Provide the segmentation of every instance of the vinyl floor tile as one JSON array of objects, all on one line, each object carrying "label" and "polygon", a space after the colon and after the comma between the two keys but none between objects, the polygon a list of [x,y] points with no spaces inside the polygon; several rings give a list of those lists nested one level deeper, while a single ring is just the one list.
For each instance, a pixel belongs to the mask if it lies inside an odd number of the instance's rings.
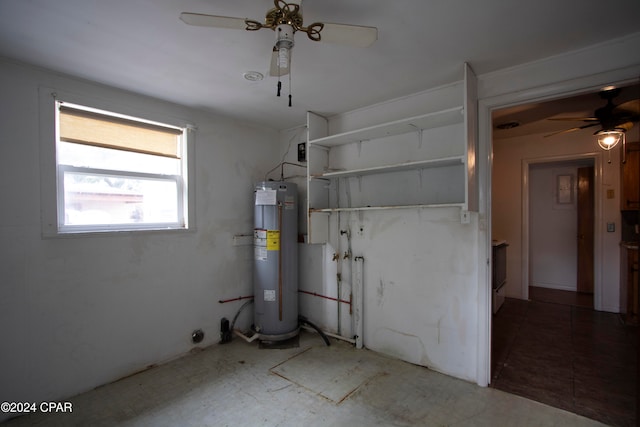
[{"label": "vinyl floor tile", "polygon": [[[492,387],[576,413],[613,426],[627,426],[636,425],[637,373],[637,327],[625,325],[617,314],[598,312],[586,308],[549,302],[515,300],[508,298],[493,319],[492,366]],[[551,300],[553,294],[545,291],[546,301]],[[569,294],[563,294],[562,298],[568,301]]]},{"label": "vinyl floor tile", "polygon": [[238,340],[222,345],[215,345],[196,353],[68,399],[73,403],[74,413],[60,414],[30,414],[7,421],[6,427],[61,426],[186,427],[191,426],[206,427],[279,426],[284,427],[401,426],[549,426],[602,426],[599,422],[545,404],[491,388],[482,387],[364,349],[358,350],[344,342],[333,340],[328,348],[317,335],[304,332],[301,336],[299,349],[260,350],[256,342],[248,343]]}]

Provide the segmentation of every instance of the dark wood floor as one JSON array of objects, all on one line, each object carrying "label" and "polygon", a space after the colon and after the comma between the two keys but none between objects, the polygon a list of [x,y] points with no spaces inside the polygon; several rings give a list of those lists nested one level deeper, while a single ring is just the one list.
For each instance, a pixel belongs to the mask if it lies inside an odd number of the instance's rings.
[{"label": "dark wood floor", "polygon": [[636,383],[637,327],[624,324],[618,314],[598,312],[588,308],[565,304],[531,300],[527,301],[507,298],[501,309],[494,315],[492,341],[492,387],[582,415],[613,426],[636,426]]},{"label": "dark wood floor", "polygon": [[547,302],[567,305],[586,308],[593,308],[593,293],[583,293],[560,290],[539,287],[529,286],[529,299],[533,301]]}]

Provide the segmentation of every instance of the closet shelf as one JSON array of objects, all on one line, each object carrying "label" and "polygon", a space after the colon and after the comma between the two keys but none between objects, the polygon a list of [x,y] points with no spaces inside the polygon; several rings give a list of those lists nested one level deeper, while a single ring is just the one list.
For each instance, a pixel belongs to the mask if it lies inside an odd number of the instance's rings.
[{"label": "closet shelf", "polygon": [[320,209],[310,208],[309,213],[322,213],[345,212],[363,211],[380,210],[405,209],[438,208],[456,207],[464,208],[465,203],[437,203],[435,204],[425,204],[403,205],[376,206],[356,207],[332,208],[324,208]]},{"label": "closet shelf", "polygon": [[310,145],[331,146],[336,146],[350,143],[396,135],[427,129],[462,123],[464,120],[464,111],[462,106],[398,120],[329,136],[308,141]]},{"label": "closet shelf", "polygon": [[311,176],[311,179],[321,179],[338,178],[354,176],[360,176],[401,171],[410,170],[415,170],[460,165],[464,165],[464,157],[459,156],[445,158],[416,161],[389,165],[339,171],[333,171]]}]

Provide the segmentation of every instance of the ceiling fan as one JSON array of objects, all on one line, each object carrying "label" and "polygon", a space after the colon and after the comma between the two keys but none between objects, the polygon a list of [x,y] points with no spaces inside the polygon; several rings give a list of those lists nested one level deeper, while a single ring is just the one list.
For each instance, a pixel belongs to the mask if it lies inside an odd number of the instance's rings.
[{"label": "ceiling fan", "polygon": [[333,43],[356,47],[368,47],[377,40],[377,28],[364,26],[316,22],[304,27],[299,1],[295,3],[288,3],[283,0],[274,0],[274,7],[266,12],[264,23],[251,19],[182,12],[179,19],[190,25],[256,31],[265,28],[275,31],[276,39],[272,52],[270,75],[279,77],[290,73],[291,50],[294,45],[294,35],[297,31],[306,33],[309,39],[315,41]]},{"label": "ceiling fan", "polygon": [[618,88],[608,88],[601,91],[599,94],[601,98],[607,101],[606,105],[595,110],[592,117],[570,117],[550,118],[547,120],[566,121],[584,121],[584,125],[571,128],[552,133],[545,136],[547,137],[579,130],[595,126],[602,127],[594,135],[604,135],[615,132],[619,134],[623,134],[632,128],[634,124],[640,120],[640,99],[635,99],[616,105],[613,101],[620,93],[622,89]]}]

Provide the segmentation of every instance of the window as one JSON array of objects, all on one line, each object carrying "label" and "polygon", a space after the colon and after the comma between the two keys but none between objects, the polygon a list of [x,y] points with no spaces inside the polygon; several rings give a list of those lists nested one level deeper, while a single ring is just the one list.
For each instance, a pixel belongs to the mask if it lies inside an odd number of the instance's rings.
[{"label": "window", "polygon": [[159,123],[56,100],[56,168],[57,234],[69,233],[171,229],[186,229],[188,225],[187,198],[186,128]]}]

